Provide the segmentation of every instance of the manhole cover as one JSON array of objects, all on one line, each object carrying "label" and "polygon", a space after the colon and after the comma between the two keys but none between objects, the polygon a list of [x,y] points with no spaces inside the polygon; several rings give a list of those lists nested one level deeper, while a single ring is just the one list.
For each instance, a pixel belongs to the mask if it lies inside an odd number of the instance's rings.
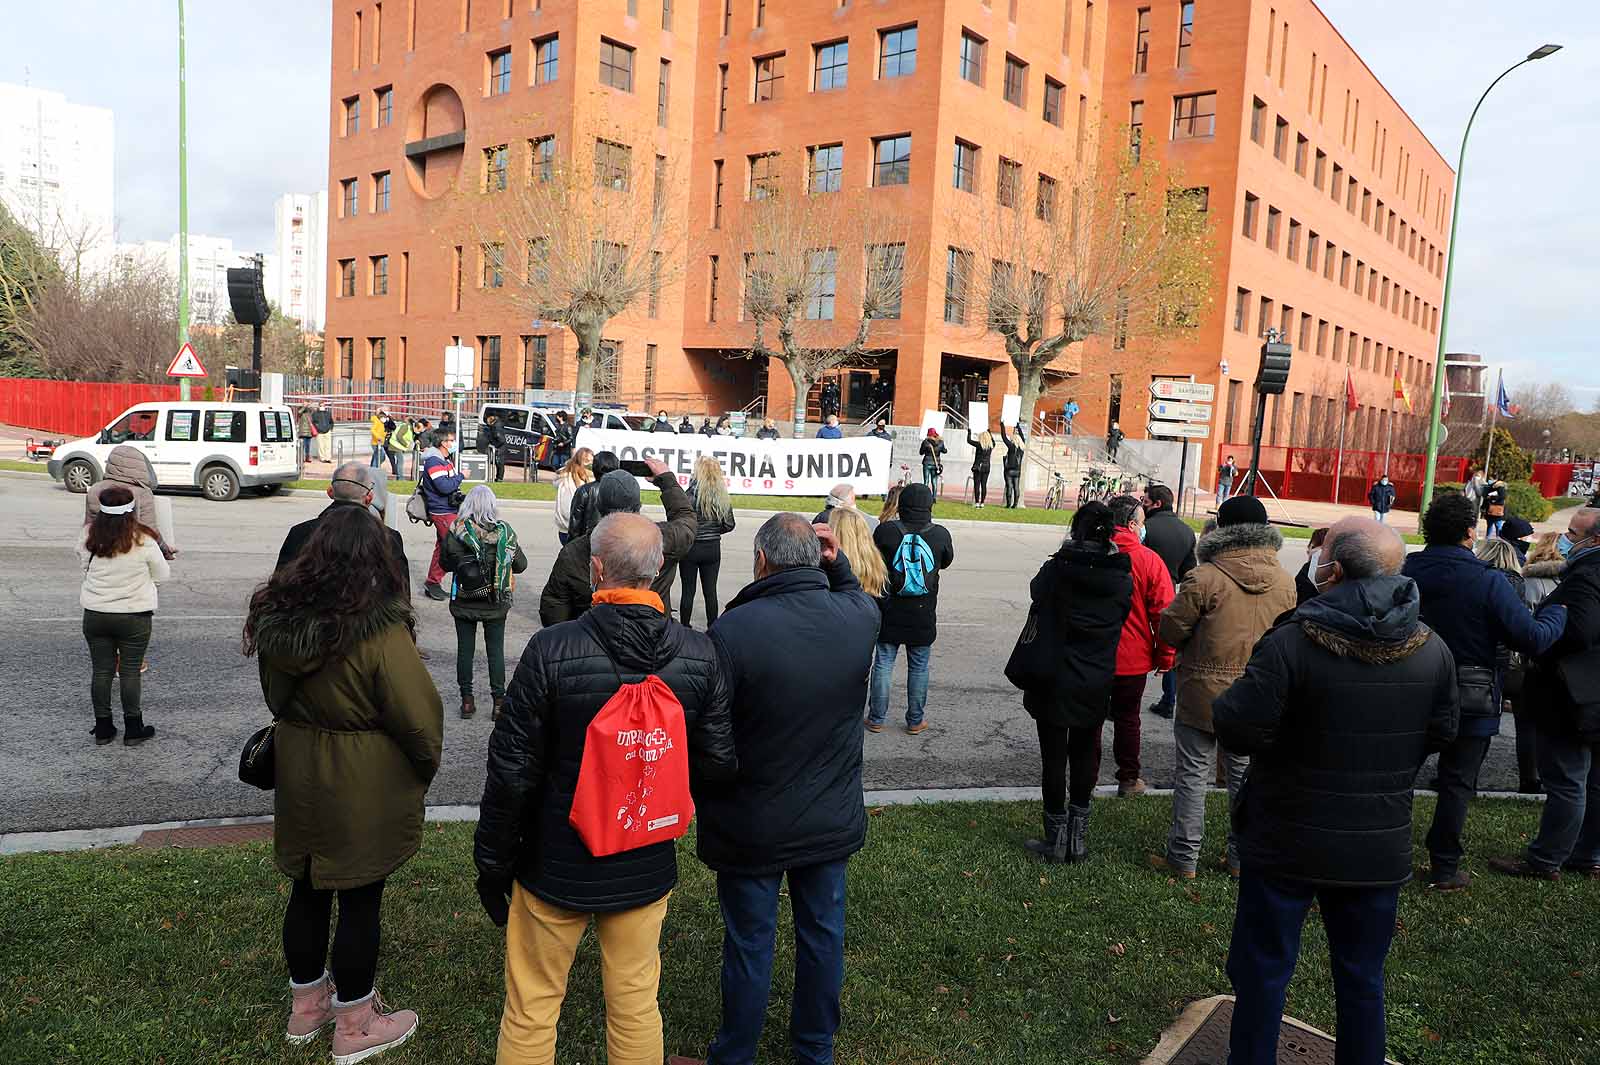
[{"label": "manhole cover", "polygon": [[[1211,1012],[1170,1060],[1168,1065],[1225,1065],[1228,1059],[1229,1040],[1234,1003],[1230,998],[1217,1001]],[[1335,1039],[1300,1027],[1286,1018],[1279,1032],[1278,1057],[1279,1065],[1333,1065],[1335,1058]]]},{"label": "manhole cover", "polygon": [[177,847],[192,848],[234,844],[271,839],[273,832],[272,822],[239,825],[194,827],[151,830],[143,832],[136,841],[137,846],[148,848]]}]

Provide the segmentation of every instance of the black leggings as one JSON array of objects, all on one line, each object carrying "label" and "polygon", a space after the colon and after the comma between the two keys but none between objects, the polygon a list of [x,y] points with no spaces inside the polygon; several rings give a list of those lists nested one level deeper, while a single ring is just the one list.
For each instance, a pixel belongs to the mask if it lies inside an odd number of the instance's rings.
[{"label": "black leggings", "polygon": [[[380,938],[380,914],[384,880],[356,888],[338,890],[339,918],[334,938],[331,970],[340,1000],[348,1003],[365,997],[374,985]],[[327,967],[330,918],[335,891],[314,889],[308,879],[295,880],[284,917],[282,933],[283,948],[291,980],[301,985],[318,980]]]},{"label": "black leggings", "polygon": [[694,608],[697,578],[702,589],[705,601],[706,623],[708,628],[719,615],[717,585],[721,559],[720,540],[696,541],[679,563],[681,588],[680,599],[680,620],[683,625],[691,626]]},{"label": "black leggings", "polygon": [[1014,470],[1008,468],[1004,470],[1004,484],[1005,506],[1009,508],[1016,508],[1020,499],[1020,469]]},{"label": "black leggings", "polygon": [[1068,728],[1037,720],[1037,725],[1042,761],[1042,795],[1045,812],[1053,814],[1065,814],[1068,797],[1068,779],[1070,770],[1070,800],[1072,805],[1085,807],[1089,804],[1096,781],[1100,749],[1101,727],[1085,728]]},{"label": "black leggings", "polygon": [[972,471],[974,499],[975,504],[984,504],[986,500],[987,481],[990,473],[990,468],[987,464],[982,466],[973,466]]}]

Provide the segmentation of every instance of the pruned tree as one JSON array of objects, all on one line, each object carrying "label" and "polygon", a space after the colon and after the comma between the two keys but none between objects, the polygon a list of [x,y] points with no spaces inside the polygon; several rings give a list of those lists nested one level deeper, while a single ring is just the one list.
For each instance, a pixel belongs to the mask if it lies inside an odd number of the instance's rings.
[{"label": "pruned tree", "polygon": [[26,377],[43,375],[46,371],[38,349],[35,322],[39,307],[48,289],[63,282],[64,276],[58,258],[43,241],[0,203],[0,377]]},{"label": "pruned tree", "polygon": [[[450,238],[455,243],[462,228],[472,236],[463,254],[475,256],[480,286],[501,291],[504,299],[531,318],[559,323],[571,330],[576,344],[576,400],[580,406],[590,402],[606,323],[632,309],[650,293],[672,283],[681,272],[684,227],[681,208],[671,204],[674,185],[669,165],[653,151],[654,131],[605,128],[559,151],[553,138],[539,138],[485,149],[470,187],[456,190],[466,219]],[[463,173],[475,171],[470,159]]]},{"label": "pruned tree", "polygon": [[741,317],[751,328],[750,347],[740,356],[781,361],[795,387],[792,414],[795,437],[803,436],[809,391],[829,370],[860,363],[872,349],[873,324],[900,319],[907,275],[915,269],[908,219],[875,207],[867,195],[851,191],[801,192],[775,180],[760,186],[745,206],[731,237],[731,258],[742,271]]},{"label": "pruned tree", "polygon": [[162,265],[131,258],[117,261],[104,272],[46,287],[29,317],[29,333],[49,376],[85,380],[164,382],[177,334],[177,283]]},{"label": "pruned tree", "polygon": [[1130,153],[1107,162],[1086,162],[1029,150],[999,158],[993,190],[976,186],[959,225],[966,251],[952,266],[955,281],[982,316],[981,327],[1000,336],[1018,376],[1023,424],[1031,421],[1045,370],[1073,344],[1098,336],[1108,339],[1114,357],[1106,372],[1126,372],[1130,347],[1144,352],[1200,323],[1209,311],[1213,279],[1213,251],[1203,194],[1185,187],[1180,174]]}]

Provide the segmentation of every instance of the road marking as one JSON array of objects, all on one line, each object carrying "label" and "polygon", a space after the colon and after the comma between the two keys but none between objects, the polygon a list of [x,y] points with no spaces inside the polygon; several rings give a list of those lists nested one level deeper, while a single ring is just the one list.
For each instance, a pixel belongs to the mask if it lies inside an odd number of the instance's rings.
[{"label": "road marking", "polygon": [[[248,615],[189,616],[177,616],[158,614],[154,615],[163,622],[188,621],[244,620]],[[74,616],[66,617],[32,618],[21,619],[27,623],[55,623],[82,622],[82,614]]]}]

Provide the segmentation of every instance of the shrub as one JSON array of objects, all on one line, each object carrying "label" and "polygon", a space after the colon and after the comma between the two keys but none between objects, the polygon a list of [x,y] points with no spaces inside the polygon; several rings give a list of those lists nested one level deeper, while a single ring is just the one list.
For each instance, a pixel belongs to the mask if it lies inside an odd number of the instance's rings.
[{"label": "shrub", "polygon": [[1533,523],[1537,523],[1549,518],[1554,511],[1554,507],[1550,500],[1543,497],[1536,486],[1526,481],[1507,482],[1507,511]]},{"label": "shrub", "polygon": [[[1494,447],[1491,459],[1492,467],[1487,473],[1491,478],[1506,481],[1508,485],[1518,482],[1526,482],[1531,478],[1533,463],[1532,457],[1518,446],[1508,430],[1501,426],[1496,426],[1493,430]],[[1490,437],[1490,431],[1485,430],[1471,456],[1471,465],[1475,468],[1482,468]]]}]

